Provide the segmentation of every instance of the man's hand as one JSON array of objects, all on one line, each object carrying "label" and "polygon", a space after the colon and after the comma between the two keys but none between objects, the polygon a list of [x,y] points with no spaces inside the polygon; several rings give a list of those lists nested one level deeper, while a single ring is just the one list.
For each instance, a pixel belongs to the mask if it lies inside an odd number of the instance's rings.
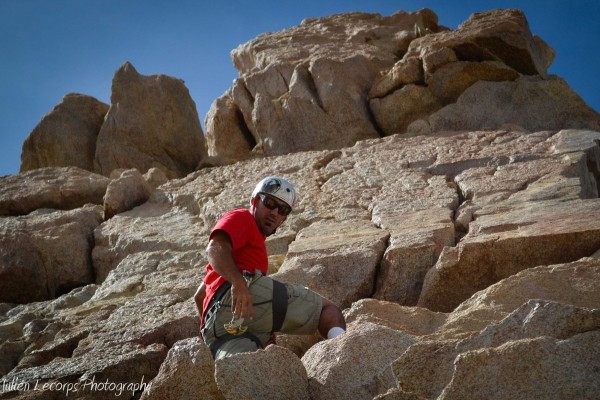
[{"label": "man's hand", "polygon": [[233,283],[231,288],[232,304],[232,312],[236,319],[241,317],[246,318],[252,320],[253,316],[253,302],[252,295],[246,282],[242,277],[240,282]]}]

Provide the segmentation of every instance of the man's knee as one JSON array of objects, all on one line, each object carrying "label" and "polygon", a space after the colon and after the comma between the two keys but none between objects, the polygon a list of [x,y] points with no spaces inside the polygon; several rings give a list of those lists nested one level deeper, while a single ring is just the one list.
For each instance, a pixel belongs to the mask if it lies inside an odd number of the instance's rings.
[{"label": "man's knee", "polygon": [[344,332],[346,328],[345,320],[339,307],[327,299],[322,296],[322,307],[319,324],[319,331],[322,336],[328,338],[332,338]]},{"label": "man's knee", "polygon": [[322,308],[321,315],[326,314],[331,314],[343,319],[343,315],[339,307],[329,300],[328,299],[321,296],[322,300]]}]

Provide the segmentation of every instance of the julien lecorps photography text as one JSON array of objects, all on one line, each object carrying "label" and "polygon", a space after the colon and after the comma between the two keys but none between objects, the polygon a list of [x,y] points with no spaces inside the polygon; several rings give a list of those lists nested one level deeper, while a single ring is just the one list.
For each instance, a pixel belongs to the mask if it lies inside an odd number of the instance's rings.
[{"label": "julien lecorps photography text", "polygon": [[42,381],[41,380],[27,381],[22,381],[16,378],[0,381],[0,394],[12,392],[44,391],[61,392],[68,397],[70,394],[96,392],[103,392],[109,395],[111,394],[118,397],[125,393],[131,393],[132,396],[142,391],[147,390],[150,386],[150,382],[145,382],[143,376],[139,382],[115,382],[108,379],[104,380],[98,380],[94,376],[89,379],[81,380],[74,382]]}]

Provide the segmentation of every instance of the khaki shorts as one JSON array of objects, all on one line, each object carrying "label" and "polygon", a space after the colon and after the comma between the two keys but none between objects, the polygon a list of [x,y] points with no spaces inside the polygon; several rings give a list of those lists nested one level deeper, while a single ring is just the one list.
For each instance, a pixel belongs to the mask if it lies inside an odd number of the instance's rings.
[{"label": "khaki shorts", "polygon": [[[286,316],[279,332],[289,334],[313,334],[317,330],[322,308],[322,300],[319,294],[301,285],[286,284],[288,303]],[[245,320],[243,325],[248,327],[247,332],[255,336],[263,348],[270,338],[273,322],[272,310],[273,280],[257,272],[250,285],[250,290],[253,297],[253,320]],[[205,343],[209,346],[219,338],[227,333],[223,324],[230,322],[232,318],[231,305],[231,294],[229,289],[220,301],[208,310],[205,319],[205,323],[201,330]],[[241,352],[254,352],[260,347],[253,340],[247,337],[240,336],[223,343],[217,351],[215,359],[219,359]]]}]

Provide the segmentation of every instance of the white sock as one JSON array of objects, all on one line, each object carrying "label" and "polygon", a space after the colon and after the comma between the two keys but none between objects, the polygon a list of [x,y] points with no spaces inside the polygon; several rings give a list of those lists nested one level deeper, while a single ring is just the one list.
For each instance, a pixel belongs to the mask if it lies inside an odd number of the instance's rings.
[{"label": "white sock", "polygon": [[332,339],[344,333],[345,331],[343,328],[339,327],[334,327],[330,329],[327,334],[327,339]]}]

